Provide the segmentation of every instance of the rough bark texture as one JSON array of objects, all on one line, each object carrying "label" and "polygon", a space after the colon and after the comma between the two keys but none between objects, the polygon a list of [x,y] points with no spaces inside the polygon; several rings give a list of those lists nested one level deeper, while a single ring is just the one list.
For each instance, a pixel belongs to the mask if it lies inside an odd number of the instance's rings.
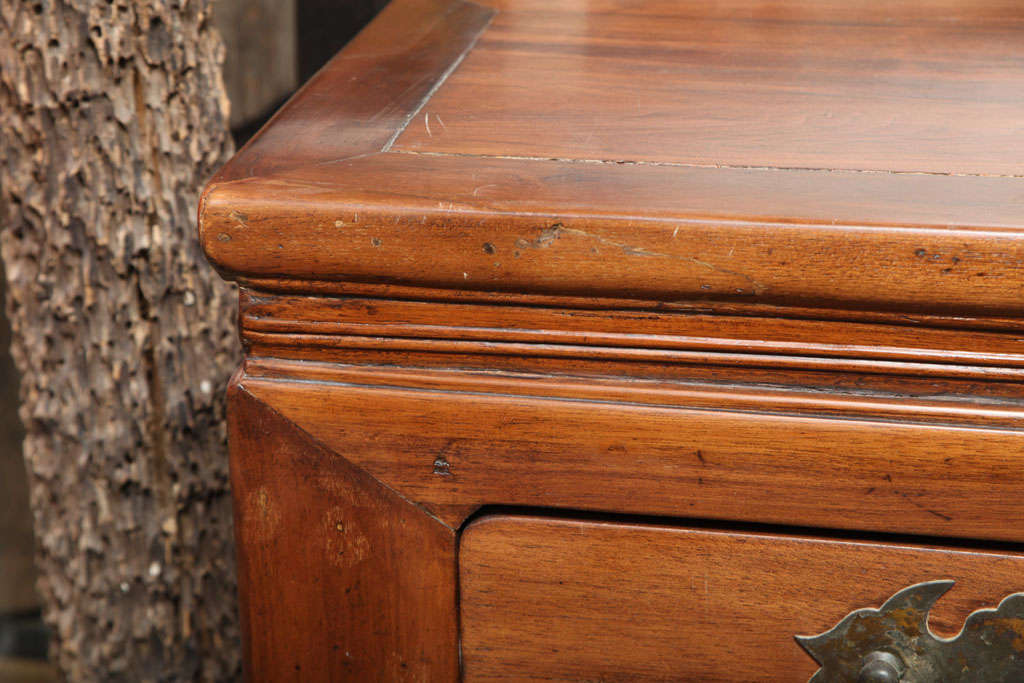
[{"label": "rough bark texture", "polygon": [[236,611],[222,392],[236,359],[233,294],[208,268],[195,242],[194,217],[199,186],[228,155],[227,108],[220,72],[222,45],[210,26],[210,0],[0,0],[0,211],[4,225],[2,252],[9,282],[7,304],[13,330],[13,356],[22,375],[21,400],[45,614],[55,634],[55,659],[70,680],[167,680],[232,678],[238,667]]}]

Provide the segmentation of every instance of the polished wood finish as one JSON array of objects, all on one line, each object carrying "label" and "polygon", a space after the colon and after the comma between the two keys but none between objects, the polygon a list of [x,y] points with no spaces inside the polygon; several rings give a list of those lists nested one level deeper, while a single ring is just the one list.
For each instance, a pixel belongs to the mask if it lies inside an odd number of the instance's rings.
[{"label": "polished wood finish", "polygon": [[430,288],[618,297],[656,301],[691,299],[965,314],[1020,312],[1022,199],[1016,151],[1024,139],[1020,121],[1024,17],[1010,0],[902,2],[850,10],[840,2],[717,3],[712,11],[687,2],[603,3],[591,5],[504,3],[497,12],[467,3],[419,0],[396,3],[318,76],[209,186],[200,212],[206,250],[225,273],[234,277],[388,283]]},{"label": "polished wood finish", "polygon": [[[207,187],[199,211],[201,241],[215,268],[241,285],[239,330],[247,356],[231,390],[233,466],[249,676],[261,680],[445,680],[526,674],[630,679],[632,673],[713,680],[726,657],[719,644],[747,638],[740,670],[786,681],[814,670],[788,637],[829,627],[849,608],[875,605],[907,581],[956,577],[963,583],[945,603],[943,624],[959,624],[964,609],[1021,589],[1024,504],[1024,180],[1016,154],[1024,142],[1024,12],[1010,0],[901,0],[880,4],[801,0],[755,1],[396,0],[293,99]],[[552,516],[580,513],[671,518],[675,526],[484,518],[489,505]],[[678,593],[703,568],[720,612],[707,611],[698,592]],[[604,592],[616,607],[601,613],[577,599],[582,581]],[[822,540],[825,534],[914,534],[917,541]],[[676,598],[702,620],[668,619],[655,608]],[[580,654],[575,668],[563,669],[551,647]],[[608,644],[649,634],[635,652]],[[762,536],[729,532],[740,523],[767,530]],[[739,615],[737,600],[755,607],[757,622]],[[722,531],[690,530],[712,520]]]},{"label": "polished wood finish", "polygon": [[235,382],[230,395],[231,468],[238,547],[238,571],[247,679],[251,681],[370,680],[436,681],[457,679],[459,670],[456,596],[455,533],[333,452],[325,450],[269,406],[254,398]]},{"label": "polished wood finish", "polygon": [[948,637],[956,636],[969,612],[995,607],[1024,572],[1024,554],[955,550],[897,543],[871,543],[765,534],[721,532],[678,527],[503,516],[475,521],[464,531],[460,554],[464,681],[667,681],[747,682],[752,681],[806,681],[818,668],[792,638],[827,631],[853,610],[878,607],[891,595],[909,585],[939,578],[957,580],[957,585],[934,607],[929,624],[935,633]]},{"label": "polished wood finish", "polygon": [[964,332],[908,325],[851,323],[839,324],[814,320],[775,320],[764,316],[712,315],[693,312],[674,314],[657,310],[641,312],[605,310],[599,312],[504,305],[433,305],[420,302],[362,298],[326,299],[315,297],[276,296],[242,291],[241,300],[243,332],[334,337],[397,338],[438,341],[458,341],[587,347],[590,357],[600,348],[661,350],[665,352],[700,351],[782,359],[802,356],[807,364],[832,358],[838,370],[842,361],[865,361],[863,371],[883,373],[894,369],[892,363],[932,364],[937,375],[944,367],[950,375],[961,371],[957,367],[994,368],[989,378],[1016,368],[1024,369],[1024,346],[1020,340],[1022,330]]},{"label": "polished wood finish", "polygon": [[727,405],[690,408],[685,397],[673,408],[658,392],[645,397],[640,389],[626,400],[617,400],[612,389],[591,392],[584,401],[529,386],[529,379],[509,379],[484,393],[456,385],[439,390],[317,381],[294,382],[246,376],[243,387],[317,440],[405,497],[421,503],[456,529],[475,508],[490,504],[518,505],[692,517],[1006,540],[1024,543],[1024,528],[1009,521],[1024,518],[1024,470],[1018,466],[1024,455],[1024,433],[1017,427],[922,424],[906,418],[900,421],[815,417],[730,409]]},{"label": "polished wood finish", "polygon": [[225,274],[236,278],[342,280],[433,288],[630,298],[658,302],[691,299],[972,315],[1020,313],[1022,252],[1019,219],[1024,213],[1017,178],[571,164],[559,162],[385,154],[299,169],[280,176],[213,183],[201,207],[205,249]]},{"label": "polished wood finish", "polygon": [[1019,150],[1024,128],[1019,118],[1024,102],[1024,72],[1020,68],[1024,12],[1015,0],[899,0],[879,5],[838,0],[727,0],[723,2],[602,0],[585,4],[539,0],[497,0],[495,20],[457,72],[445,82],[392,146],[392,151],[581,160],[723,166],[839,169],[974,175],[1022,175]]},{"label": "polished wood finish", "polygon": [[642,405],[764,412],[822,417],[875,418],[882,420],[908,419],[915,422],[1017,428],[1024,417],[1024,409],[1011,401],[981,400],[974,402],[917,398],[912,396],[894,396],[758,387],[701,382],[655,381],[598,377],[551,377],[528,373],[456,372],[417,368],[347,365],[260,358],[245,363],[245,376],[254,379],[300,379],[307,381],[429,390],[603,401]]},{"label": "polished wood finish", "polygon": [[[965,393],[1010,407],[1021,397],[1024,372],[1020,335],[1016,321],[954,321],[947,319],[886,319],[880,323],[771,318],[768,311],[733,310],[710,313],[705,309],[593,310],[487,303],[434,303],[361,297],[332,298],[287,296],[241,291],[241,335],[251,356],[428,367],[531,372],[569,371],[581,375],[725,383],[752,383],[801,389],[828,389],[848,396],[872,393],[881,400],[914,396],[936,397],[954,411]],[[965,326],[988,322],[990,329],[943,329],[957,322]]]}]

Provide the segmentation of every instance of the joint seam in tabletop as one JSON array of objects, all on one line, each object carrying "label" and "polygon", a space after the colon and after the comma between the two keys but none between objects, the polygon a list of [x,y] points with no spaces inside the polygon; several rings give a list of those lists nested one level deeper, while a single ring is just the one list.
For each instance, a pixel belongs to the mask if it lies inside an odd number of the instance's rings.
[{"label": "joint seam in tabletop", "polygon": [[[242,374],[236,385],[237,389],[253,400],[264,406],[269,411],[291,425],[298,431],[312,442],[333,453],[340,458],[344,458],[339,453],[293,420],[283,414],[267,401],[246,387],[246,376]],[[458,530],[445,522],[422,505],[410,499],[405,495],[372,475],[362,467],[345,458],[345,460],[371,478],[375,482],[447,529],[454,532]],[[303,383],[308,380],[296,379],[287,381],[291,383]],[[259,381],[266,381],[263,377]]]},{"label": "joint seam in tabletop", "polygon": [[[998,174],[858,168],[854,167],[813,167],[684,162],[676,162],[620,159],[602,159],[471,153],[425,151],[395,148],[391,146],[415,115],[415,112],[382,151],[386,153],[436,157],[458,157],[517,161],[537,161],[578,164],[666,167],[673,168],[693,168],[774,171],[789,171],[884,174],[1019,179],[1024,179],[1024,174]],[[421,108],[432,95],[433,90],[419,107]],[[441,86],[443,80],[436,85]],[[461,55],[459,61],[465,56]]]},{"label": "joint seam in tabletop", "polygon": [[406,129],[410,123],[419,113],[428,102],[473,49],[492,21],[497,11],[492,9],[490,14],[479,30],[468,43],[465,48],[441,75],[424,96],[418,105],[408,114],[400,125],[382,147],[381,152],[388,152],[398,138]]},{"label": "joint seam in tabletop", "polygon": [[[425,212],[421,209],[407,209],[404,213],[431,216],[453,214],[476,218],[514,217],[524,219],[543,219],[562,224],[561,229],[565,233],[564,220],[602,220],[656,224],[673,224],[679,226],[703,226],[711,222],[722,227],[747,226],[774,228],[807,227],[842,230],[846,229],[920,235],[946,235],[958,232],[968,233],[972,236],[988,236],[999,237],[1020,234],[1021,228],[1011,226],[959,223],[931,224],[927,223],[837,220],[828,221],[814,218],[770,219],[755,217],[744,219],[705,213],[691,215],[679,214],[639,214],[597,210],[589,212],[576,210],[549,211],[458,205],[448,201],[448,207],[442,206]],[[332,183],[272,177],[233,180],[217,184],[217,188],[245,183],[258,183],[268,186],[303,188],[333,188]],[[381,210],[381,206],[371,203],[339,200],[345,209],[368,214]],[[633,255],[660,257],[664,255],[655,253],[637,254],[639,247],[617,244],[616,247],[633,249]],[[870,173],[846,169],[831,169],[827,173]],[[408,199],[432,200],[432,197],[408,194],[401,195]],[[274,198],[263,196],[264,205],[274,209]],[[1024,179],[1024,176],[1000,176],[999,179]],[[284,201],[278,203],[282,212],[288,210]],[[753,169],[734,170],[775,170],[782,171],[787,169]],[[539,159],[557,164],[559,160]],[[807,172],[806,169],[788,169],[794,171]],[[387,154],[406,154],[403,152],[390,152]],[[373,158],[379,154],[364,155]],[[614,161],[605,165],[615,165]]]}]

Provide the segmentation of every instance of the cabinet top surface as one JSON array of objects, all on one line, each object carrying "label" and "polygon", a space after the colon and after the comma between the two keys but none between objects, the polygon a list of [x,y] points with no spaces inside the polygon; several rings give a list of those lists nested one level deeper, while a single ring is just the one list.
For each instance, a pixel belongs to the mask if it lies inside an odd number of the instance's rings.
[{"label": "cabinet top surface", "polygon": [[841,0],[729,0],[706,2],[671,0],[505,0],[475,46],[405,128],[391,148],[395,152],[497,156],[619,163],[852,170],[890,172],[1013,176],[1024,172],[1024,5],[1014,0],[906,0],[882,3]]},{"label": "cabinet top surface", "polygon": [[[396,123],[380,149],[390,152],[612,163],[783,169],[810,169],[996,176],[1024,175],[1024,5],[1014,0],[899,0],[883,3],[836,0],[483,0],[486,6],[451,0],[399,0],[326,70],[344,70],[351,80],[338,82],[324,74],[284,117],[288,122],[351,127],[368,134],[372,123]],[[266,136],[253,147],[301,163],[303,156],[331,157],[353,141],[353,135],[317,137],[318,150],[307,150],[303,132],[290,126],[292,145],[278,150]],[[345,100],[362,95],[367,85],[392,97],[361,106]],[[411,87],[421,97],[405,99],[403,89]]]},{"label": "cabinet top surface", "polygon": [[[574,219],[639,223],[683,221],[721,221],[997,233],[1007,239],[1024,225],[1024,5],[1016,0],[897,0],[881,3],[840,0],[483,0],[397,0],[311,81],[213,181],[200,208],[204,247],[226,273],[328,279],[345,276],[339,263],[288,267],[289,246],[234,239],[227,229],[238,216],[254,216],[248,235],[260,232],[259,217],[284,223],[327,221],[307,250],[328,248],[346,237],[329,229],[384,215],[401,222],[416,214],[420,225],[508,225],[515,217],[540,216],[568,236]],[[596,238],[609,252],[623,240],[607,235]],[[489,289],[466,269],[465,286]],[[443,286],[449,274],[439,274],[426,284]],[[264,252],[280,249],[273,263]]]}]

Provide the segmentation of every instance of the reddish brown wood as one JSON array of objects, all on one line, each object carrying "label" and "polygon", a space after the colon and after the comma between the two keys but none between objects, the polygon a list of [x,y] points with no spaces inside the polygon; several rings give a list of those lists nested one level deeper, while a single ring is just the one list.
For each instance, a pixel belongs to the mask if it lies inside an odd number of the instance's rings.
[{"label": "reddish brown wood", "polygon": [[447,352],[436,347],[420,350],[403,349],[400,340],[359,348],[355,345],[342,343],[322,344],[317,339],[287,335],[261,336],[257,338],[248,337],[250,353],[255,356],[369,366],[425,368],[471,372],[497,372],[532,375],[545,374],[568,376],[577,380],[613,377],[711,384],[730,390],[745,388],[763,392],[788,387],[801,391],[829,392],[836,396],[870,396],[885,400],[933,398],[954,406],[966,399],[988,401],[995,405],[1019,405],[1022,388],[1021,383],[973,379],[951,380],[935,376],[917,377],[855,372],[833,372],[787,368],[780,369],[740,363],[723,364],[720,357],[708,355],[697,359],[694,364],[678,364],[636,359],[614,360],[590,358],[584,351],[575,357],[565,354],[555,357],[546,357],[543,346],[525,348],[522,355],[497,355],[488,347],[478,354]]},{"label": "reddish brown wood", "polygon": [[274,116],[272,120],[211,182],[218,183],[271,175],[297,164],[331,164],[349,158],[379,152],[405,124],[446,73],[463,57],[493,16],[493,10],[462,0],[407,0],[387,6],[370,26],[356,36],[336,58],[320,71]]},{"label": "reddish brown wood", "polygon": [[692,5],[666,2],[545,5],[540,12],[528,2],[503,2],[489,29],[490,11],[456,0],[399,0],[315,79],[213,183],[205,195],[200,219],[208,253],[225,272],[240,277],[388,283],[423,287],[676,301],[680,298],[956,314],[1020,312],[1022,199],[1016,150],[1024,139],[1016,112],[1024,103],[1024,76],[1016,66],[1022,54],[1024,22],[1009,0],[902,2],[850,10],[837,1],[818,4],[794,0],[767,8],[739,0],[698,11]]},{"label": "reddish brown wood", "polygon": [[[477,508],[492,504],[880,532],[1007,541],[1024,547],[1024,429],[1024,183],[1016,154],[1024,142],[1024,16],[1012,0],[897,0],[888,3],[627,0],[395,0],[221,172],[204,193],[199,215],[202,243],[216,268],[243,285],[240,328],[248,356],[232,393],[235,489],[250,675],[265,680],[454,680],[459,676],[455,559],[458,528]],[[788,640],[794,633],[825,629],[851,608],[875,605],[911,579],[964,578],[940,619],[958,624],[964,609],[1021,589],[1017,555],[587,523],[502,520],[472,526],[463,553],[468,678],[554,676],[631,679],[636,672],[695,680],[759,680],[809,674],[814,665]],[[700,567],[710,580],[706,596],[685,587]],[[699,630],[662,608],[688,605]],[[732,679],[720,672],[737,651],[745,658]],[[584,582],[612,602],[578,600]],[[565,669],[551,647],[580,657]]]},{"label": "reddish brown wood", "polygon": [[705,300],[965,315],[1020,314],[1022,250],[1019,221],[1023,208],[1016,178],[574,164],[546,161],[388,154],[293,170],[286,175],[215,184],[207,190],[201,215],[204,245],[215,264],[232,277],[332,279],[447,289],[629,298],[652,301]]},{"label": "reddish brown wood", "polygon": [[728,354],[795,356],[874,361],[869,367],[883,372],[887,362],[935,363],[949,365],[1024,368],[1024,347],[1019,330],[969,332],[916,326],[904,320],[902,324],[835,323],[827,321],[684,312],[602,310],[596,312],[562,308],[547,308],[489,304],[433,304],[424,302],[371,299],[280,296],[243,290],[241,296],[241,324],[244,333],[392,338],[561,345],[610,348],[679,351],[699,350]]},{"label": "reddish brown wood", "polygon": [[788,167],[1020,176],[1023,169],[1018,151],[1024,131],[1018,116],[1024,104],[1024,74],[1018,61],[1023,54],[1024,16],[1015,0],[899,0],[882,6],[831,0],[790,0],[768,3],[757,0],[728,0],[706,7],[694,2],[612,0],[585,4],[531,0],[499,0],[497,17],[478,45],[396,141],[395,151],[750,167]]},{"label": "reddish brown wood", "polygon": [[299,279],[294,276],[276,279],[242,278],[249,290],[267,293],[404,300],[437,303],[478,303],[517,306],[533,306],[591,311],[651,312],[748,316],[787,319],[827,320],[892,324],[912,327],[1007,331],[1024,329],[1024,321],[1016,317],[992,315],[974,316],[931,314],[922,311],[916,312],[849,310],[834,308],[817,308],[736,301],[720,301],[701,299],[683,299],[659,302],[591,295],[566,296],[531,293],[482,291],[469,289],[444,289],[372,283]]},{"label": "reddish brown wood", "polygon": [[247,680],[254,681],[287,681],[388,680],[429,681],[456,680],[459,671],[456,602],[455,533],[414,504],[381,485],[342,457],[317,444],[291,422],[235,384],[230,395],[231,467],[239,557],[238,567]]},{"label": "reddish brown wood", "polygon": [[[242,380],[246,391],[266,403],[314,437],[405,497],[439,512],[441,506],[520,505],[668,515],[1024,541],[1021,527],[1008,521],[1024,517],[1024,471],[1017,465],[1024,456],[1024,432],[1013,428],[808,417],[782,414],[664,406],[654,396],[645,402],[591,396],[588,400],[561,400],[527,388],[481,393],[453,388],[443,391],[317,382],[296,382],[248,377]],[[445,518],[455,528],[465,517]]]},{"label": "reddish brown wood", "polygon": [[494,373],[319,363],[261,358],[246,361],[245,377],[332,382],[369,386],[492,394],[620,402],[647,405],[780,413],[823,417],[874,418],[885,420],[907,419],[916,422],[954,423],[965,426],[996,426],[1018,428],[1024,418],[1024,408],[1012,401],[980,400],[924,399],[911,396],[844,392],[799,391],[787,388],[758,388],[707,382],[658,381],[600,377],[553,377],[522,373]]},{"label": "reddish brown wood", "polygon": [[1011,587],[1021,589],[1024,572],[1024,554],[964,551],[899,544],[865,543],[786,536],[692,530],[685,528],[501,516],[481,518],[465,531],[460,552],[464,677],[466,681],[596,680],[779,681],[805,682],[818,666],[793,640],[793,635],[812,635],[828,630],[854,609],[877,607],[896,591],[915,583],[942,578],[959,582],[932,610],[931,627],[939,635],[955,636],[970,611],[995,607]]},{"label": "reddish brown wood", "polygon": [[[1012,404],[1024,396],[1021,383],[1019,322],[1009,320],[885,317],[871,324],[840,320],[773,318],[769,309],[621,309],[621,302],[605,302],[609,308],[584,310],[566,305],[557,308],[487,301],[442,303],[362,297],[333,298],[269,294],[242,289],[242,338],[252,356],[349,363],[511,371],[676,380],[829,390],[850,397],[870,393],[883,402],[913,396],[948,400],[951,410],[965,394]],[[952,329],[956,324],[976,329]]]}]

